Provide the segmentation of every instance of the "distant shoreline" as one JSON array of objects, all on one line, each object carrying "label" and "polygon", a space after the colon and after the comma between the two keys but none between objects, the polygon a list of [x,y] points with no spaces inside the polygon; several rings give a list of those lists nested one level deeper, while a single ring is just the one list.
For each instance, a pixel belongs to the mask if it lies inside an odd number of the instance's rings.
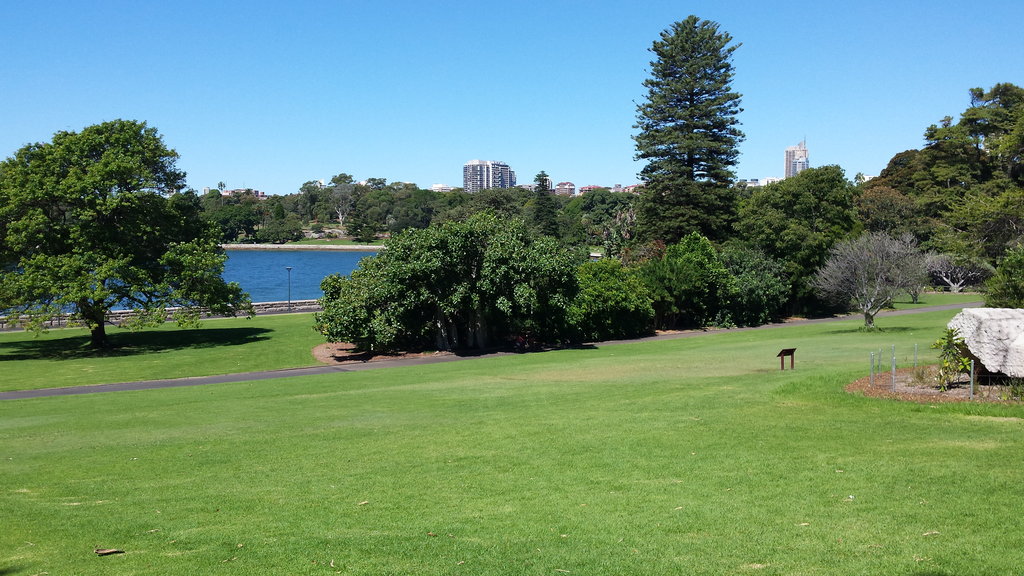
[{"label": "distant shoreline", "polygon": [[354,244],[350,245],[322,244],[222,244],[221,247],[226,250],[262,250],[285,251],[298,251],[311,250],[336,251],[375,252],[381,250],[384,246],[376,245],[358,245]]}]

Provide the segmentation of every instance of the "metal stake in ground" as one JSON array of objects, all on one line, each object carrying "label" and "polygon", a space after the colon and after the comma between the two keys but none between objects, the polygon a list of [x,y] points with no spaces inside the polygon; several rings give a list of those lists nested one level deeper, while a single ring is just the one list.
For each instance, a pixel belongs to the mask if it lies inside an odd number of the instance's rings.
[{"label": "metal stake in ground", "polygon": [[973,400],[975,388],[975,360],[971,358],[970,388],[970,399]]},{"label": "metal stake in ground", "polygon": [[891,364],[891,370],[892,390],[895,394],[896,388],[896,360],[895,353],[893,353]]}]

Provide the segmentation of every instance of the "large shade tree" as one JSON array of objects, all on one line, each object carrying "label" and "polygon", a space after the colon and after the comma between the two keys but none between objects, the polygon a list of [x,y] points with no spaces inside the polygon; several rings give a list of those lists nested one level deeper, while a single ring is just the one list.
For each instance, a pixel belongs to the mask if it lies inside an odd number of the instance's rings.
[{"label": "large shade tree", "polygon": [[28,144],[0,164],[0,313],[24,315],[36,328],[60,313],[69,313],[91,331],[91,343],[98,347],[106,344],[107,312],[118,307],[137,309],[137,326],[164,321],[167,307],[179,307],[179,320],[195,320],[203,307],[222,315],[250,309],[249,299],[236,283],[226,283],[221,276],[226,258],[218,246],[219,232],[201,217],[200,199],[192,192],[180,193],[186,175],[176,168],[177,153],[166,146],[156,130],[143,122],[116,120],[88,127],[79,132],[59,131],[49,143]]},{"label": "large shade tree", "polygon": [[527,332],[542,342],[561,341],[569,338],[568,311],[579,288],[575,273],[584,256],[579,252],[563,248],[551,237],[532,235],[522,220],[501,220],[486,212],[461,222],[448,222],[423,229],[409,229],[392,237],[378,255],[364,259],[350,277],[334,275],[323,280],[323,311],[317,315],[316,327],[328,340],[349,342],[362,350],[377,352],[434,347],[443,350],[484,348]]},{"label": "large shade tree", "polygon": [[733,167],[738,159],[738,146],[745,136],[738,128],[741,95],[732,90],[733,75],[732,54],[740,46],[716,23],[691,16],[662,32],[650,50],[656,57],[651,63],[651,76],[644,83],[648,95],[637,107],[636,159],[648,162],[639,174],[645,184],[638,214],[638,230],[644,239],[673,242],[695,230],[714,240],[726,236],[735,208],[735,198],[730,185],[734,177]]},{"label": "large shade tree", "polygon": [[864,183],[860,205],[868,230],[911,231],[929,248],[960,258],[981,258],[992,264],[1000,260],[1005,252],[1024,238],[1022,231],[1021,187],[1024,182],[1024,89],[1010,83],[999,83],[989,89],[975,88],[970,90],[971,105],[956,119],[950,115],[925,130],[925,146],[920,150],[909,150],[895,155],[879,177]]},{"label": "large shade tree", "polygon": [[856,189],[846,178],[842,169],[836,165],[806,169],[796,176],[757,189],[741,203],[738,224],[736,230],[738,236],[749,245],[784,263],[791,291],[791,302],[798,308],[815,304],[809,301],[813,296],[809,280],[829,257],[829,251],[834,244],[852,235],[857,231],[858,223],[854,201]]}]

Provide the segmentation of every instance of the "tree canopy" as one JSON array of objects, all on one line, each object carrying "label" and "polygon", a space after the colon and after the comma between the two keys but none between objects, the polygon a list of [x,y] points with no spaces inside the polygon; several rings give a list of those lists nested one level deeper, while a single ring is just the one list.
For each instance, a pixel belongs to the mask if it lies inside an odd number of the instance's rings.
[{"label": "tree canopy", "polygon": [[994,265],[1007,250],[1020,243],[1024,237],[1024,209],[1021,204],[1024,182],[1024,89],[1009,83],[999,83],[988,89],[976,88],[969,90],[970,105],[956,120],[950,115],[924,129],[925,145],[921,150],[910,150],[896,154],[878,177],[863,183],[861,208],[869,228],[913,232],[925,247],[960,258],[980,258]]},{"label": "tree canopy", "polygon": [[350,342],[363,350],[378,352],[435,347],[442,350],[484,348],[526,331],[544,342],[568,338],[568,310],[578,289],[574,272],[583,259],[579,252],[560,247],[553,238],[532,235],[521,220],[502,221],[485,212],[462,222],[449,222],[424,229],[409,229],[391,238],[383,251],[360,262],[360,268],[349,277],[331,276],[324,280],[323,312],[317,315],[317,329],[330,340]]},{"label": "tree canopy", "polygon": [[736,232],[746,243],[763,251],[766,255],[784,262],[794,302],[806,302],[812,294],[808,280],[828,258],[829,251],[835,243],[853,234],[858,226],[857,215],[854,204],[855,188],[845,177],[843,170],[838,165],[806,169],[793,177],[757,189],[742,202]]},{"label": "tree canopy", "polygon": [[722,238],[736,209],[730,186],[734,176],[733,168],[739,155],[738,145],[745,137],[738,127],[741,95],[732,90],[733,75],[732,54],[739,47],[728,33],[720,31],[717,23],[691,16],[662,32],[650,50],[656,57],[651,63],[651,76],[643,82],[648,95],[637,107],[636,159],[647,161],[640,174],[644,184],[641,208],[638,212],[638,230],[645,239],[673,243],[694,230],[712,239]]},{"label": "tree canopy", "polygon": [[249,309],[248,297],[235,283],[225,283],[221,276],[225,258],[218,246],[219,234],[201,216],[200,199],[192,192],[180,193],[185,174],[176,168],[177,153],[166,147],[155,129],[142,122],[117,120],[87,127],[80,132],[58,132],[50,142],[27,145],[0,164],[0,312],[27,315],[34,325],[65,312],[89,327],[93,346],[105,345],[106,312],[117,307],[137,309],[139,325],[163,321],[166,307],[182,307],[179,319],[195,318],[201,306],[223,315]]},{"label": "tree canopy", "polygon": [[681,181],[709,181],[723,185],[729,184],[734,176],[732,169],[738,157],[738,145],[745,136],[737,127],[741,96],[730,88],[734,73],[731,58],[739,44],[730,45],[732,38],[728,33],[719,30],[719,24],[692,16],[663,31],[650,50],[657,58],[651,62],[651,76],[643,82],[647,92],[646,100],[637,106],[637,127],[640,132],[634,136],[637,149],[636,158],[648,162],[641,172],[642,178],[652,186],[674,185]]},{"label": "tree canopy", "polygon": [[1006,307],[1019,308],[1024,307],[1024,244],[1008,250],[997,268],[995,273],[987,282],[988,293],[985,299],[986,306],[993,307]]}]

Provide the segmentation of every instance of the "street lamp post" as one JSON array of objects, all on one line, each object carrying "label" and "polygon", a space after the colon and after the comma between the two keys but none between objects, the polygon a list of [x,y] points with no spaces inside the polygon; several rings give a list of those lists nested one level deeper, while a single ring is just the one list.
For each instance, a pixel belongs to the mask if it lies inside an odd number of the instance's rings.
[{"label": "street lamp post", "polygon": [[292,307],[291,304],[291,272],[293,268],[292,266],[285,266],[288,273],[288,302],[287,308],[290,312]]}]

